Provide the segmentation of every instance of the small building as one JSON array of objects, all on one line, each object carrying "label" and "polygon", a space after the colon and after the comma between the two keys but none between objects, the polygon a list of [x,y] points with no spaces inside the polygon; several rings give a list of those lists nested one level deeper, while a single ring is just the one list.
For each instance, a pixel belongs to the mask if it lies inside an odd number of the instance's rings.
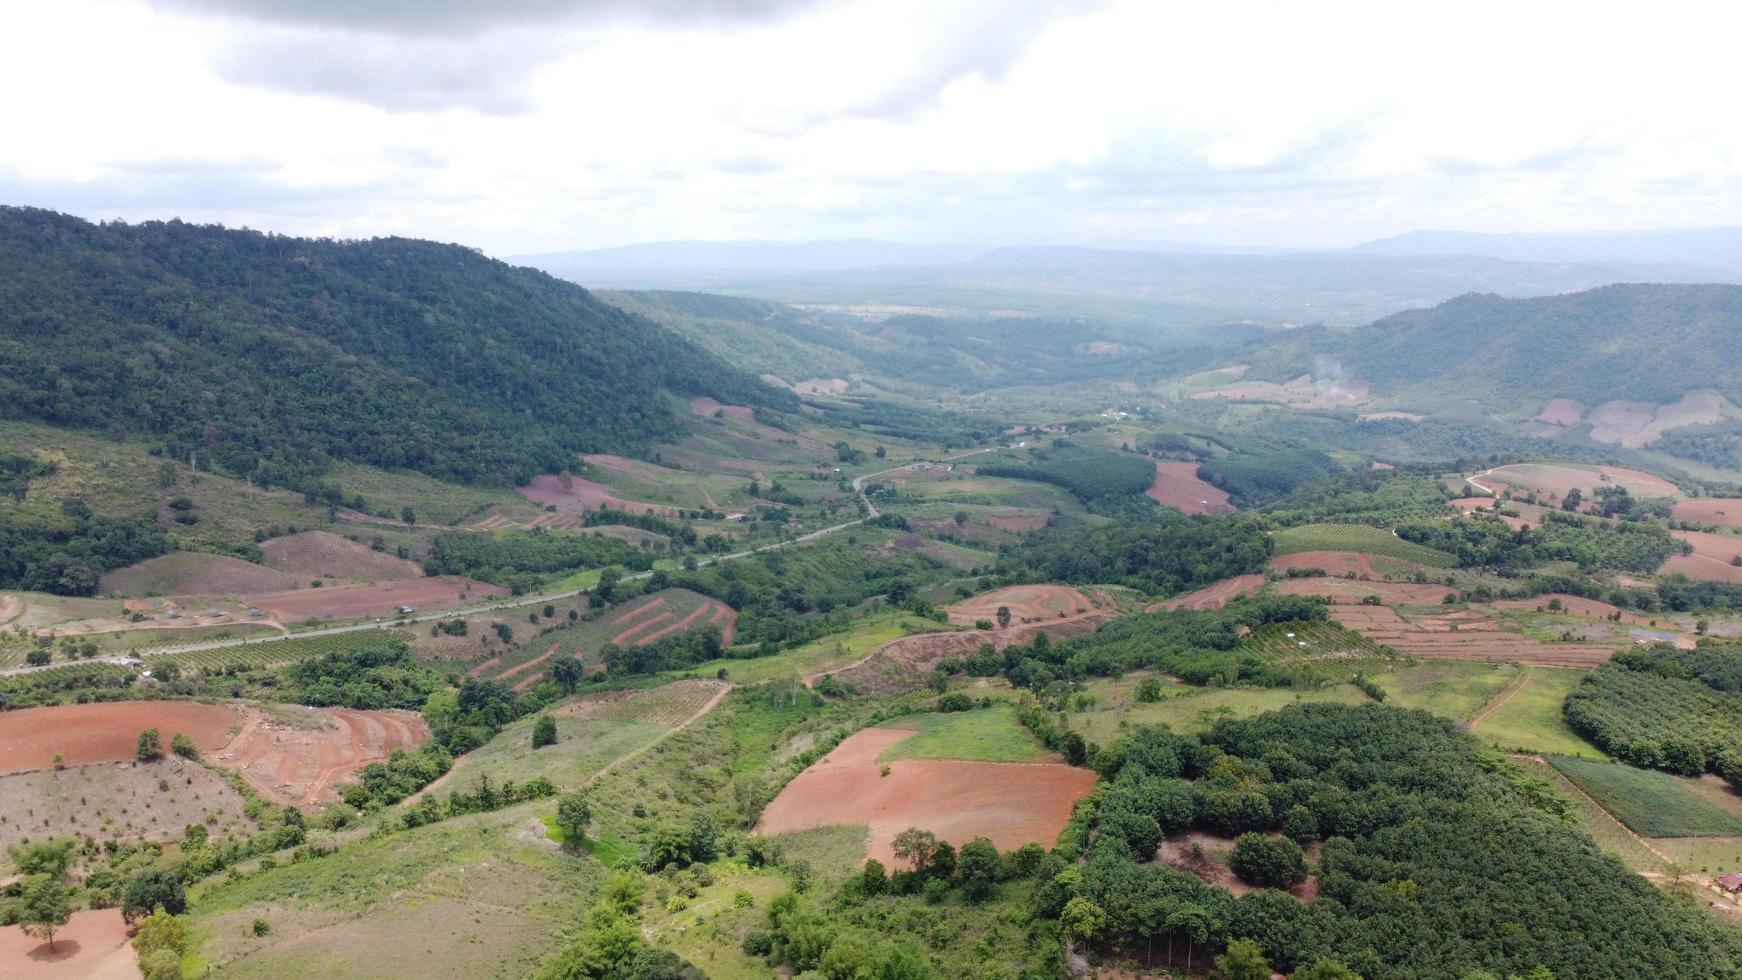
[{"label": "small building", "polygon": [[1742,893],[1742,872],[1734,872],[1718,876],[1717,883],[1724,891],[1731,893]]},{"label": "small building", "polygon": [[399,615],[408,615],[414,612],[413,606],[405,605],[399,605],[396,610]]}]

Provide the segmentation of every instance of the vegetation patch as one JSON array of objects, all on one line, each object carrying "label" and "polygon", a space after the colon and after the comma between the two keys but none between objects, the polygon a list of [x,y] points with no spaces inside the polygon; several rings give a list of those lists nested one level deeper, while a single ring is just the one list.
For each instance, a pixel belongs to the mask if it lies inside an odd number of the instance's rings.
[{"label": "vegetation patch", "polygon": [[1742,818],[1712,803],[1690,788],[1684,778],[1616,763],[1552,755],[1548,761],[1561,773],[1623,823],[1642,836],[1668,838],[1714,836],[1742,836]]},{"label": "vegetation patch", "polygon": [[1456,564],[1456,557],[1444,551],[1403,540],[1389,529],[1356,524],[1306,524],[1277,531],[1272,535],[1275,553],[1279,555],[1302,552],[1327,551],[1355,551],[1398,558],[1437,568],[1450,568]]},{"label": "vegetation patch", "polygon": [[888,727],[918,733],[889,747],[878,755],[877,762],[887,762],[903,759],[950,759],[987,762],[1031,762],[1040,757],[1042,750],[1025,728],[1020,725],[1012,708],[1006,704],[976,710],[906,716]]}]

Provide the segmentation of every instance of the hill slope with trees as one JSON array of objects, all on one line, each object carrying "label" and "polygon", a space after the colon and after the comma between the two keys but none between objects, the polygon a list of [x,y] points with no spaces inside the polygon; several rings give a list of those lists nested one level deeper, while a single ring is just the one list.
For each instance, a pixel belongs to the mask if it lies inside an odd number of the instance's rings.
[{"label": "hill slope with trees", "polygon": [[304,486],[335,461],[360,462],[470,483],[517,483],[564,466],[575,452],[630,448],[678,432],[680,415],[667,396],[707,395],[729,403],[785,407],[793,400],[660,326],[597,299],[584,289],[530,269],[512,267],[463,247],[396,238],[355,241],[312,240],[172,222],[97,224],[38,209],[0,208],[0,416],[160,438],[167,453],[262,483]]}]

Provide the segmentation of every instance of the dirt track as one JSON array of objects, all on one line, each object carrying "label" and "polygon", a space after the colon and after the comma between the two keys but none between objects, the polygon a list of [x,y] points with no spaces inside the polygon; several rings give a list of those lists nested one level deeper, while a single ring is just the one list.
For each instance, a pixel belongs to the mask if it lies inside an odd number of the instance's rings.
[{"label": "dirt track", "polygon": [[1033,841],[1050,847],[1068,821],[1075,802],[1090,793],[1097,779],[1093,772],[1056,763],[994,763],[947,760],[900,760],[889,763],[889,775],[883,775],[876,759],[886,748],[915,734],[910,731],[870,728],[855,734],[791,782],[761,814],[755,833],[777,834],[823,826],[868,824],[867,854],[894,870],[898,865],[891,847],[895,835],[911,826],[926,829],[958,846],[983,835],[1005,852]]}]

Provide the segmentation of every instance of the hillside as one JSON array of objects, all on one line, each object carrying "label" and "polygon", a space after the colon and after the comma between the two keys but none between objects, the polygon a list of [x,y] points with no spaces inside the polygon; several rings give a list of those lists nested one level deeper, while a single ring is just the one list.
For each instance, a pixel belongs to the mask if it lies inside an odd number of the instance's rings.
[{"label": "hillside", "polygon": [[1742,335],[1742,285],[1622,284],[1564,295],[1524,299],[1478,294],[1462,296],[1431,308],[1398,313],[1351,332],[1305,328],[1251,349],[1252,375],[1280,380],[1307,372],[1323,375],[1328,369],[1373,383],[1376,394],[1451,394],[1496,400],[1498,410],[1559,397],[1590,405],[1620,399],[1666,404],[1694,391],[1712,389],[1734,401],[1742,396],[1742,367],[1733,354]]},{"label": "hillside", "polygon": [[530,269],[514,268],[463,247],[396,238],[355,241],[311,240],[173,222],[99,225],[40,209],[0,208],[0,417],[159,438],[168,453],[268,484],[307,485],[337,460],[420,471],[446,480],[480,484],[518,483],[565,466],[576,452],[632,448],[678,432],[680,415],[666,396],[710,396],[730,404],[787,405],[791,399],[650,321],[600,301],[583,289]]}]

